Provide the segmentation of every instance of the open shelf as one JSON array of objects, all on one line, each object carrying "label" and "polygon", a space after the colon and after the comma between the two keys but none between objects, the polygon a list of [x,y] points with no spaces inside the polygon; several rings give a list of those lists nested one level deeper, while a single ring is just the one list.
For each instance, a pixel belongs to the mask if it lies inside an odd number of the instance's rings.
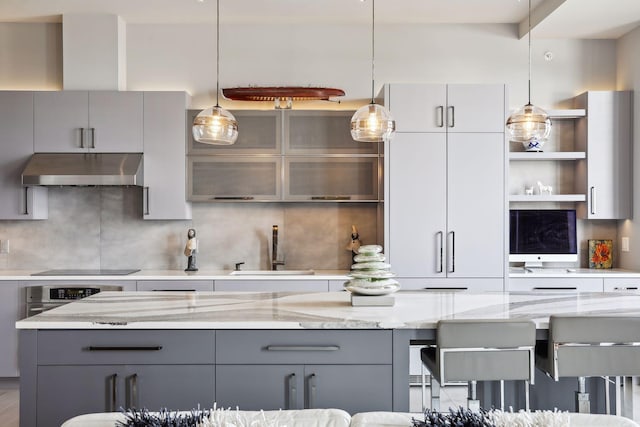
[{"label": "open shelf", "polygon": [[586,116],[586,109],[559,109],[557,110],[546,110],[547,114],[549,115],[551,119],[574,119]]},{"label": "open shelf", "polygon": [[509,152],[509,159],[513,161],[533,161],[556,160],[577,160],[586,158],[586,152]]},{"label": "open shelf", "polygon": [[554,195],[509,195],[509,202],[583,202],[586,200],[586,196],[583,194],[558,194]]}]

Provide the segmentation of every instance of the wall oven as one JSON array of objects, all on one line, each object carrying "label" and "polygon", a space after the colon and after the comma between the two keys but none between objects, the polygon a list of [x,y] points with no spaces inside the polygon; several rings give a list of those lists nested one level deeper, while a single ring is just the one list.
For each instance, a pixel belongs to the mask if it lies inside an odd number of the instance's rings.
[{"label": "wall oven", "polygon": [[79,299],[104,291],[122,291],[124,287],[115,285],[79,284],[70,285],[60,284],[52,285],[31,286],[26,288],[26,316],[29,317],[73,301]]}]

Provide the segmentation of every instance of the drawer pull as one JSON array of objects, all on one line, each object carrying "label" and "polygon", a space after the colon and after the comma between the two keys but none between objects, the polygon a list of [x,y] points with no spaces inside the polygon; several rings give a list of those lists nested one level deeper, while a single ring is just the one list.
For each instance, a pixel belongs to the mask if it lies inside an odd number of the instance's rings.
[{"label": "drawer pull", "polygon": [[309,346],[293,345],[289,346],[275,345],[270,345],[266,347],[266,351],[336,351],[340,350],[340,347],[335,345],[321,346]]},{"label": "drawer pull", "polygon": [[577,287],[534,287],[533,290],[546,290],[544,291],[551,290],[577,290]]},{"label": "drawer pull", "polygon": [[638,290],[638,287],[634,287],[636,286],[632,287],[616,287],[613,289],[617,291],[622,290]]},{"label": "drawer pull", "polygon": [[313,196],[309,198],[312,200],[351,200],[351,196]]},{"label": "drawer pull", "polygon": [[424,290],[433,291],[463,291],[468,290],[468,287],[425,287]]},{"label": "drawer pull", "polygon": [[89,351],[158,351],[162,349],[162,346],[90,346],[86,348]]}]

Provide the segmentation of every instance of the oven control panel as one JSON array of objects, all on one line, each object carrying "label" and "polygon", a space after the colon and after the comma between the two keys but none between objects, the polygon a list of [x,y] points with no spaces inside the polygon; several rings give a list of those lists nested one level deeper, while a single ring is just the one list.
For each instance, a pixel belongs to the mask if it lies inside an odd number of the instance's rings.
[{"label": "oven control panel", "polygon": [[100,292],[99,288],[88,287],[84,288],[73,287],[62,287],[58,288],[49,288],[49,300],[72,300],[81,299]]}]

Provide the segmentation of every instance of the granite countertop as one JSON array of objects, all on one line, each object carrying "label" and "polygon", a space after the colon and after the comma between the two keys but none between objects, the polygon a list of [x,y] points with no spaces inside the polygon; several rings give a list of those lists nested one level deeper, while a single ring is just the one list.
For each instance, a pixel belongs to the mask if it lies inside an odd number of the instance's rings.
[{"label": "granite countertop", "polygon": [[0,281],[32,281],[36,280],[45,281],[74,281],[89,280],[93,281],[160,280],[272,280],[286,281],[291,280],[348,280],[348,271],[342,270],[314,270],[314,274],[272,274],[267,271],[257,273],[265,273],[256,275],[248,274],[253,271],[244,271],[239,276],[230,270],[201,270],[194,272],[186,272],[182,270],[142,270],[128,275],[81,275],[51,276],[32,276],[43,270],[0,270]]},{"label": "granite countertop", "polygon": [[394,294],[396,304],[392,307],[351,307],[349,292],[298,293],[204,292],[104,292],[59,307],[17,322],[17,329],[434,329],[439,319],[458,318],[522,318],[534,320],[539,328],[547,329],[550,314],[585,314],[640,315],[640,294],[629,292],[601,293],[565,293],[553,292],[517,293],[485,292],[479,293],[451,292],[401,291]]}]

